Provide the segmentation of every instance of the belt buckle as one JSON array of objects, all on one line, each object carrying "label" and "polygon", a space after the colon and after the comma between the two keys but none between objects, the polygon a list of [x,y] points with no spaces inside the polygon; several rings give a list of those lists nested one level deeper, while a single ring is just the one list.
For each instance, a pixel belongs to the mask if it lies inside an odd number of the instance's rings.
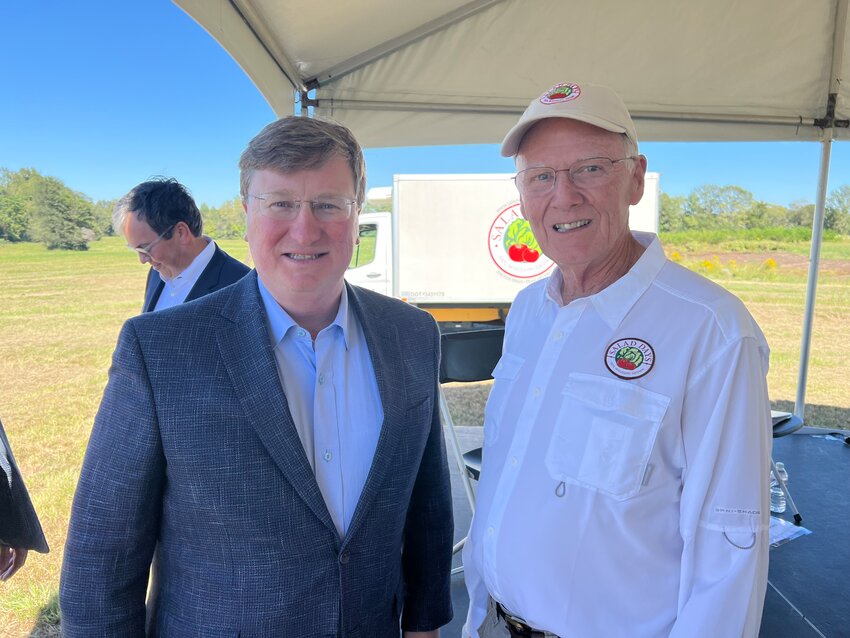
[{"label": "belt buckle", "polygon": [[498,610],[505,621],[507,623],[517,632],[527,636],[534,636],[535,634],[542,635],[523,621],[507,612],[501,604],[498,604]]},{"label": "belt buckle", "polygon": [[509,623],[518,631],[524,633],[530,633],[531,629],[530,627],[509,614],[505,614],[505,620]]}]

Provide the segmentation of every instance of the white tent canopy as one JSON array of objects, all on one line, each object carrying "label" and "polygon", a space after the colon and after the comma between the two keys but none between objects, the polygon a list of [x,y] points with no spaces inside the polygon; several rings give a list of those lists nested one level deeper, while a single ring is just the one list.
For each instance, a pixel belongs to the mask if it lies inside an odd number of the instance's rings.
[{"label": "white tent canopy", "polygon": [[846,3],[826,0],[713,0],[709,2],[683,2],[679,0],[472,0],[359,0],[355,2],[304,0],[174,0],[230,52],[280,116],[293,113],[293,101],[314,88],[318,114],[329,115],[351,127],[365,147],[490,142],[498,141],[531,99],[559,81],[590,81],[611,86],[621,95],[635,118],[640,139],[663,141],[728,140],[821,140],[830,135],[831,93],[834,97],[835,139],[850,139],[850,87],[840,87],[841,70],[850,66],[850,49],[845,50]]},{"label": "white tent canopy", "polygon": [[796,412],[802,417],[814,296],[831,141],[850,138],[850,86],[841,85],[843,69],[850,68],[850,47],[846,47],[848,0],[714,0],[705,3],[674,0],[375,0],[174,0],[227,50],[251,78],[278,115],[292,114],[298,105],[347,124],[365,147],[498,142],[534,96],[561,81],[587,81],[611,86],[623,97],[635,120],[639,138],[644,141],[821,141],[823,146]]}]

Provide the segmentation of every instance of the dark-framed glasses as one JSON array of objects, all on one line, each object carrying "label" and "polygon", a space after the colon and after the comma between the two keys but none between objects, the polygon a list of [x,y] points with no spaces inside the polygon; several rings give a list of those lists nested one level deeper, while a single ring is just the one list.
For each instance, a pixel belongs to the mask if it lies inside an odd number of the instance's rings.
[{"label": "dark-framed glasses", "polygon": [[128,246],[129,249],[141,255],[152,258],[150,251],[161,241],[165,238],[165,236],[175,228],[176,224],[173,224],[160,234],[153,240],[147,244],[138,247]]},{"label": "dark-framed glasses", "polygon": [[518,172],[514,178],[515,183],[520,193],[526,195],[540,195],[545,194],[553,190],[557,180],[558,173],[567,173],[571,181],[576,187],[585,188],[592,188],[606,184],[612,178],[616,164],[628,160],[635,160],[635,155],[618,159],[613,159],[602,157],[584,159],[576,162],[566,169],[554,169],[550,167],[534,167]]},{"label": "dark-framed glasses", "polygon": [[356,207],[356,200],[340,196],[329,196],[321,197],[311,200],[301,200],[293,198],[291,194],[283,193],[265,193],[254,195],[248,194],[247,198],[257,200],[255,205],[260,213],[268,217],[279,220],[288,221],[294,220],[298,215],[303,204],[309,204],[312,213],[317,220],[326,222],[343,221],[349,219]]}]

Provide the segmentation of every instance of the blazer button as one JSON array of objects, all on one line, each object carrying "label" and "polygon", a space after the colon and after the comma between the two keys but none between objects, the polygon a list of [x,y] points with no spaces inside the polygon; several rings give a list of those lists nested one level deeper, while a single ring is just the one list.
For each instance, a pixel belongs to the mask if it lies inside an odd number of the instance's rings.
[{"label": "blazer button", "polygon": [[348,563],[350,558],[350,554],[348,550],[345,550],[340,554],[339,558],[339,562],[342,564],[346,564]]}]

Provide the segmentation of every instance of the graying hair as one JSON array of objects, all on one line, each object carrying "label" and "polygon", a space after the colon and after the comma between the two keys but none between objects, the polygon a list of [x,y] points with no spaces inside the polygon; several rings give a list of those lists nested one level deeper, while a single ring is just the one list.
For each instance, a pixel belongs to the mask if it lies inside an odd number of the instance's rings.
[{"label": "graying hair", "polygon": [[168,229],[183,221],[195,237],[201,236],[203,228],[203,220],[200,212],[188,189],[174,178],[157,176],[139,184],[132,189],[116,203],[112,216],[112,224],[116,234],[123,235],[126,219],[129,214],[135,214],[139,221],[146,222],[157,234],[164,233],[164,239],[170,239],[171,233]]},{"label": "graying hair", "polygon": [[255,170],[273,170],[285,173],[308,169],[318,169],[335,156],[340,156],[348,162],[352,172],[356,193],[355,197],[358,209],[362,208],[366,191],[366,169],[362,149],[350,130],[342,125],[326,119],[297,116],[287,116],[268,124],[249,143],[239,159],[240,177],[240,189],[243,200],[247,198],[250,184]]},{"label": "graying hair", "polygon": [[129,194],[124,196],[116,202],[112,215],[112,226],[116,235],[123,237],[125,221],[130,210],[129,205],[130,197]]},{"label": "graying hair", "polygon": [[638,147],[637,143],[633,141],[623,132],[622,135],[624,147],[625,157],[637,157],[639,154]]}]

